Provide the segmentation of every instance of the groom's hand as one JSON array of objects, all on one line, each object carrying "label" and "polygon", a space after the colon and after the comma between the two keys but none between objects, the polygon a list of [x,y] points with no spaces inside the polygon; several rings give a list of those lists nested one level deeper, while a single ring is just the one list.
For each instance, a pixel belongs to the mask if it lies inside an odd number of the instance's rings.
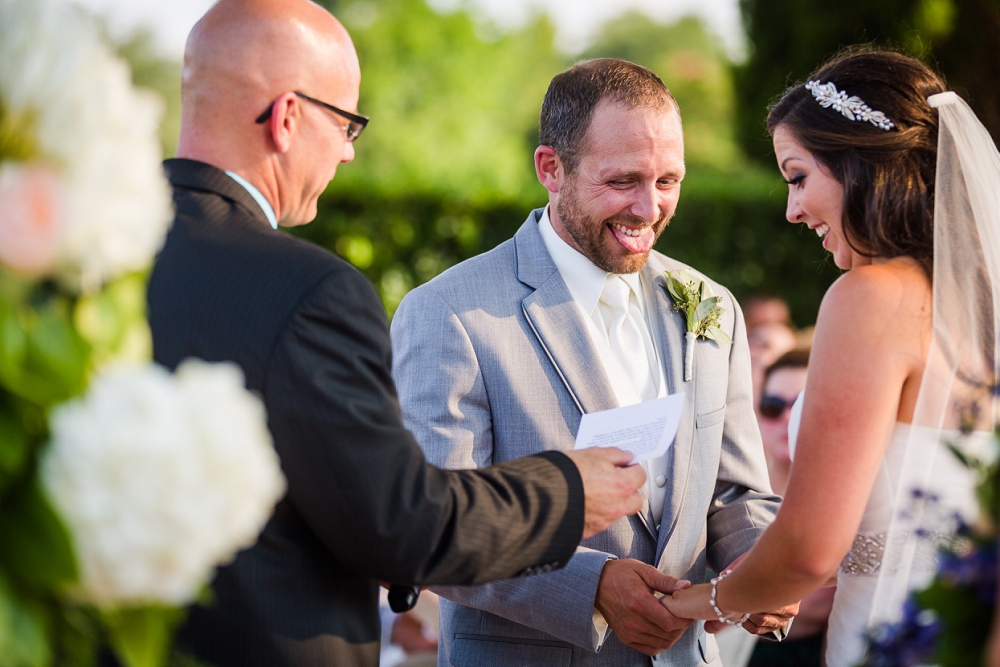
[{"label": "groom's hand", "polygon": [[650,657],[671,647],[692,623],[691,619],[679,619],[668,612],[653,593],[657,592],[669,594],[691,584],[664,574],[649,565],[633,559],[607,560],[601,573],[596,596],[595,605],[620,641]]},{"label": "groom's hand", "polygon": [[770,612],[755,614],[751,615],[747,622],[743,624],[744,629],[752,634],[759,635],[764,635],[784,628],[790,621],[795,616],[799,613],[799,603],[797,602]]},{"label": "groom's hand", "polygon": [[593,447],[587,449],[564,452],[575,463],[582,478],[585,498],[585,510],[583,540],[608,528],[616,519],[639,512],[643,501],[637,490],[646,482],[645,470],[640,465],[628,466],[633,454],[618,449]]},{"label": "groom's hand", "polygon": [[[788,624],[799,612],[799,603],[797,602],[773,611],[764,613],[752,614],[742,627],[748,632],[755,635],[765,635],[785,628]],[[706,632],[713,634],[725,629],[726,625],[717,621],[706,621],[705,626]]]}]

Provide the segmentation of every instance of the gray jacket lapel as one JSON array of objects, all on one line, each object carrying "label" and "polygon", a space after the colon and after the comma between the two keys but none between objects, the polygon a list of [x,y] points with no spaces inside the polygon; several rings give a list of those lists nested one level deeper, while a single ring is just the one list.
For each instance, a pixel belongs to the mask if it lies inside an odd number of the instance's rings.
[{"label": "gray jacket lapel", "polygon": [[[619,407],[614,391],[599,360],[599,354],[593,343],[582,314],[548,253],[537,227],[542,210],[535,210],[514,237],[518,280],[536,290],[522,300],[522,309],[527,321],[581,414],[600,411]],[[637,516],[655,540],[657,534],[650,518],[650,508],[645,486],[640,491],[644,500],[643,508]]]},{"label": "gray jacket lapel", "polygon": [[686,392],[685,403],[673,449],[671,469],[668,479],[669,488],[664,501],[656,558],[658,562],[664,548],[677,523],[690,478],[695,421],[695,385],[697,374],[692,382],[683,382],[684,335],[686,331],[686,323],[682,314],[674,310],[672,300],[665,288],[664,272],[668,267],[657,255],[651,255],[643,272],[644,282],[652,287],[655,310],[655,318],[664,358],[664,369],[668,393]]},{"label": "gray jacket lapel", "polygon": [[612,387],[599,361],[598,353],[592,341],[582,314],[547,251],[536,226],[541,210],[535,210],[514,237],[518,279],[536,290],[522,300],[522,308],[528,322],[581,413],[594,412],[618,407]]}]

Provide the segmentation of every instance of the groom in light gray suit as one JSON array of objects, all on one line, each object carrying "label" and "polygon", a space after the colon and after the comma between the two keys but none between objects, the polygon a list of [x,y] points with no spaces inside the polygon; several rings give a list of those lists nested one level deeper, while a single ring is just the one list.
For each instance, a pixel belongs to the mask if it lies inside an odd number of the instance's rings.
[{"label": "groom in light gray suit", "polygon": [[[697,340],[691,380],[684,377],[685,318],[675,310],[664,283],[665,271],[693,270],[651,249],[675,211],[684,172],[683,141],[678,106],[662,82],[650,71],[626,61],[603,59],[578,64],[552,80],[542,108],[535,170],[549,193],[549,206],[532,212],[512,240],[455,267],[413,291],[402,302],[392,322],[395,379],[406,424],[435,465],[452,468],[482,467],[545,450],[571,450],[582,415],[681,392],[686,394],[678,435],[665,457],[644,463],[648,479],[643,510],[584,542],[563,571],[480,586],[436,588],[442,596],[439,664],[458,666],[651,665],[719,664],[717,643],[701,624],[674,618],[657,602],[657,595],[705,578],[706,564],[718,573],[747,551],[772,519],[780,500],[772,494],[754,414],[746,332],[739,307],[725,287],[708,282],[722,296],[720,325],[733,344]],[[747,626],[751,632],[767,632],[786,622],[784,616],[763,615]]]}]

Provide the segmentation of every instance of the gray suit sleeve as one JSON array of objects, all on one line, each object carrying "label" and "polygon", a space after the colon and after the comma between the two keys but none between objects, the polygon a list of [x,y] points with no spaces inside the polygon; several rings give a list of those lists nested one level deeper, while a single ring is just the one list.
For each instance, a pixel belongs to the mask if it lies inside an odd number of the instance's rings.
[{"label": "gray suit sleeve", "polygon": [[728,290],[726,294],[733,310],[734,318],[727,398],[719,466],[714,494],[708,517],[708,564],[716,573],[749,550],[773,519],[781,500],[771,492],[761,438],[752,404],[753,396],[749,350],[745,325],[740,307]]},{"label": "gray suit sleeve", "polygon": [[[413,290],[402,302],[392,321],[393,373],[406,427],[414,433],[429,462],[445,468],[460,469],[484,467],[493,464],[492,418],[488,393],[472,341],[457,315],[440,296],[427,288]],[[605,562],[616,557],[612,554],[577,546],[576,551],[564,569],[541,576],[506,580],[487,585],[434,588],[440,595],[460,604],[485,611],[542,631],[588,650],[593,650],[593,611],[598,581]]]}]

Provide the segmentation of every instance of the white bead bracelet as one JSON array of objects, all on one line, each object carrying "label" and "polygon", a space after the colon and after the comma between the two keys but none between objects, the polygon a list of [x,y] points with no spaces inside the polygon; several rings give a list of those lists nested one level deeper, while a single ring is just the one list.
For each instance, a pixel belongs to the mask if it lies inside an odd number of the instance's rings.
[{"label": "white bead bracelet", "polygon": [[739,621],[735,621],[731,620],[725,616],[718,606],[716,601],[717,597],[717,584],[733,571],[731,569],[727,569],[711,580],[711,586],[710,603],[713,610],[716,614],[719,621],[727,625],[734,626],[740,626],[749,619],[750,615],[749,613],[744,614]]}]

